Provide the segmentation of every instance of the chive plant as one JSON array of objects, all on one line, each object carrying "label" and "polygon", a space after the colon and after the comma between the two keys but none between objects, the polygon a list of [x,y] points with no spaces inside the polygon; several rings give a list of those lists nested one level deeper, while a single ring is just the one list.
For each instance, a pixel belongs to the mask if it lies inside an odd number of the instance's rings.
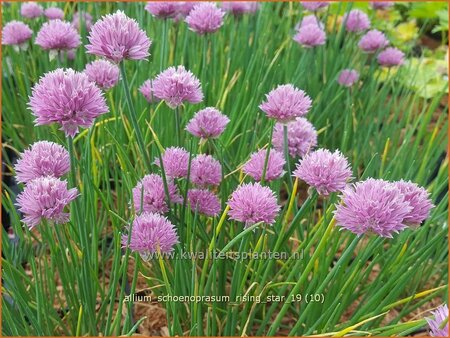
[{"label": "chive plant", "polygon": [[[381,49],[368,53],[357,45],[369,27],[351,23],[364,13],[364,20],[377,20],[374,7],[340,1],[327,6],[305,8],[294,2],[238,4],[170,4],[70,2],[44,3],[43,7],[60,7],[67,22],[77,16],[81,45],[73,50],[60,49],[55,59],[34,41],[46,18],[41,15],[34,19],[23,16],[20,2],[3,3],[2,20],[4,26],[14,20],[24,21],[33,34],[16,49],[10,44],[2,47],[2,130],[3,177],[16,176],[17,160],[37,141],[50,141],[66,148],[70,156],[67,187],[79,193],[63,210],[72,216],[63,222],[45,215],[51,205],[39,204],[38,225],[30,227],[24,222],[27,211],[20,202],[30,183],[18,183],[18,188],[3,180],[2,207],[7,218],[2,232],[2,333],[7,336],[38,335],[130,335],[138,333],[146,318],[138,318],[129,299],[144,287],[152,290],[152,300],[165,309],[169,335],[215,336],[268,335],[407,335],[428,330],[425,317],[435,317],[430,313],[413,316],[431,302],[444,302],[447,296],[448,200],[447,117],[446,88],[429,100],[404,85],[407,77],[413,83],[416,72],[408,61],[413,50],[387,51],[384,38]],[[101,101],[108,107],[67,138],[58,123],[35,125],[36,112],[31,102],[43,77],[59,68],[72,69],[82,78],[87,64],[104,57],[115,67],[113,85],[102,89]],[[299,108],[295,97],[286,103],[284,94],[271,100],[270,92],[285,84],[311,102]],[[295,154],[295,129],[309,131],[307,147]],[[400,187],[402,180],[409,181],[422,197],[418,205]],[[287,118],[268,114],[268,107],[293,113]],[[278,152],[281,167],[274,173],[271,151]],[[250,171],[244,168],[256,151],[259,157]],[[417,220],[411,217],[417,205],[426,210]],[[129,35],[124,37],[116,27],[127,27]],[[321,33],[320,39],[311,39],[310,30]],[[393,218],[399,221],[386,231]],[[300,119],[298,127],[288,127]]]}]

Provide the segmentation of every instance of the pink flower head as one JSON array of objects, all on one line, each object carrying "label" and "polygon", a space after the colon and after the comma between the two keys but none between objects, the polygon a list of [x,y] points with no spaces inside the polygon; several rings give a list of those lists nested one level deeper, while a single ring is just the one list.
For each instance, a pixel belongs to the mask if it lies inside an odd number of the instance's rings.
[{"label": "pink flower head", "polygon": [[222,170],[220,162],[215,159],[210,155],[201,154],[198,155],[192,160],[191,165],[190,179],[193,184],[203,187],[209,185],[218,186],[222,179]]},{"label": "pink flower head", "polygon": [[70,168],[70,160],[68,151],[60,145],[49,141],[38,141],[22,153],[14,168],[16,172],[16,178],[18,182],[27,183],[30,181],[39,177],[48,176],[52,176],[58,178],[69,172]]},{"label": "pink flower head", "polygon": [[341,191],[346,187],[347,183],[351,178],[352,172],[346,158],[337,150],[333,153],[326,149],[319,149],[308,154],[298,162],[296,169],[293,174],[296,177],[306,182],[310,186],[316,189],[319,194],[326,196],[333,192]]},{"label": "pink flower head", "polygon": [[[252,154],[250,158],[244,166],[243,169],[244,173],[250,176],[257,181],[261,181],[264,169],[267,153],[267,149],[262,149]],[[267,164],[265,176],[265,180],[269,182],[279,178],[284,174],[283,168],[286,162],[283,157],[283,154],[271,148]]]},{"label": "pink flower head", "polygon": [[118,66],[106,60],[96,60],[88,64],[87,64],[84,72],[88,77],[90,81],[95,82],[101,89],[105,90],[109,89],[113,87],[118,83],[120,75],[120,71]]},{"label": "pink flower head", "polygon": [[179,6],[178,2],[172,1],[163,1],[159,2],[157,1],[153,1],[151,2],[147,2],[145,9],[147,11],[154,17],[166,19],[167,18],[173,18],[177,15],[179,10]]},{"label": "pink flower head", "polygon": [[153,89],[152,80],[146,80],[139,88],[139,90],[144,97],[147,101],[149,103],[155,102],[159,102],[160,100],[154,96]]},{"label": "pink flower head", "polygon": [[19,211],[24,214],[23,222],[31,229],[37,225],[44,219],[60,224],[68,222],[70,216],[68,212],[64,212],[65,207],[78,196],[78,192],[76,188],[70,189],[67,188],[67,182],[51,176],[39,177],[29,182],[25,187],[24,191],[17,196],[17,201],[16,205],[19,207]]},{"label": "pink flower head", "polygon": [[393,183],[396,188],[398,188],[412,208],[410,212],[405,218],[404,220],[406,224],[417,225],[421,224],[423,221],[429,217],[430,211],[433,207],[433,205],[429,197],[429,193],[423,188],[412,182],[401,180]]},{"label": "pink flower head", "polygon": [[45,8],[44,14],[47,19],[51,20],[60,19],[58,20],[63,20],[64,18],[64,11],[61,9],[57,7],[50,7],[46,9]]},{"label": "pink flower head", "polygon": [[[288,146],[289,154],[293,157],[303,157],[312,149],[317,146],[317,133],[313,125],[305,118],[299,117],[287,124],[288,132]],[[281,152],[283,151],[284,143],[283,124],[276,123],[273,133],[272,142],[275,149]]]},{"label": "pink flower head", "polygon": [[101,91],[94,83],[89,80],[86,74],[77,72],[71,69],[60,69],[45,74],[33,88],[30,99],[29,106],[36,118],[35,125],[44,125],[54,123],[59,123],[66,136],[74,137],[78,133],[79,127],[88,128],[93,124],[95,119],[100,115],[108,112],[108,107]]},{"label": "pink flower head", "polygon": [[81,44],[81,40],[80,36],[70,23],[56,19],[47,22],[43,24],[36,37],[35,43],[45,50],[68,50],[77,48]]},{"label": "pink flower head", "polygon": [[184,66],[175,67],[170,67],[159,74],[153,81],[153,94],[160,99],[165,101],[170,108],[174,109],[186,101],[193,104],[201,102],[203,99],[203,95],[200,82],[190,71],[186,70]]},{"label": "pink flower head", "polygon": [[27,41],[31,39],[33,32],[29,27],[29,26],[24,23],[20,21],[10,21],[3,27],[2,32],[2,45],[8,45],[19,46],[24,45]]},{"label": "pink flower head", "polygon": [[278,121],[276,122],[285,123],[295,119],[296,117],[300,117],[306,115],[311,107],[312,102],[309,96],[304,91],[297,88],[290,84],[280,85],[267,94],[266,95],[266,101],[262,103],[259,107],[262,111],[264,111],[269,118],[273,118]]},{"label": "pink flower head", "polygon": [[[449,313],[448,306],[445,304],[440,306],[434,311],[432,311],[433,318],[425,318],[429,326],[430,330],[430,336],[435,337],[448,337],[449,332],[449,328],[448,319]],[[442,326],[445,321],[447,322],[442,328]]]},{"label": "pink flower head", "polygon": [[81,21],[82,21],[87,31],[91,31],[90,30],[92,26],[92,17],[89,13],[85,12],[75,12],[72,19],[72,26],[79,30],[81,29]]},{"label": "pink flower head", "polygon": [[406,228],[404,221],[406,216],[410,213],[412,208],[406,200],[403,195],[392,183],[379,179],[370,178],[347,188],[343,191],[341,203],[336,206],[335,217],[337,225],[354,233],[359,236],[365,233],[375,233],[382,237],[392,238],[393,233],[397,233]]},{"label": "pink flower head", "polygon": [[208,107],[197,112],[194,117],[190,120],[186,127],[186,130],[193,135],[200,138],[207,139],[212,138],[216,138],[222,134],[225,128],[230,121],[228,117],[222,114],[218,109],[212,107]]},{"label": "pink flower head", "polygon": [[374,2],[370,2],[370,6],[371,5],[373,9],[386,9],[394,5],[394,3],[389,1],[372,1]]},{"label": "pink flower head", "polygon": [[[163,179],[159,175],[153,174],[148,174],[133,188],[133,201],[136,212],[140,213],[141,211],[148,212],[153,212],[162,214],[168,212],[169,208],[166,202],[166,198]],[[182,198],[178,193],[176,185],[168,179],[167,182],[169,197],[171,203],[182,203]]]},{"label": "pink flower head", "polygon": [[321,45],[324,45],[326,40],[326,35],[324,30],[317,24],[301,25],[293,39],[302,46],[306,48],[310,48]]},{"label": "pink flower head", "polygon": [[42,16],[42,15],[44,11],[42,6],[35,2],[26,2],[21,5],[21,10],[20,12],[22,16],[26,18],[33,19]]},{"label": "pink flower head", "polygon": [[307,15],[303,17],[301,22],[295,27],[296,32],[297,31],[301,28],[305,26],[311,25],[315,25],[319,27],[320,29],[324,30],[324,24],[314,15]]},{"label": "pink flower head", "polygon": [[203,214],[207,216],[214,217],[218,215],[221,210],[220,202],[216,195],[212,192],[208,190],[204,189],[192,189],[188,191],[187,197],[191,208],[193,212],[197,211],[198,213]]},{"label": "pink flower head", "polygon": [[280,207],[277,203],[276,197],[274,193],[269,187],[263,186],[257,182],[256,183],[252,183],[240,185],[232,194],[227,203],[230,208],[228,214],[230,219],[245,223],[245,228],[256,223],[261,222],[268,224],[273,224],[279,212]]},{"label": "pink flower head", "polygon": [[378,55],[377,59],[379,64],[386,67],[390,67],[399,66],[403,64],[404,62],[404,53],[399,50],[399,49],[391,47],[387,48]]},{"label": "pink flower head", "polygon": [[324,8],[328,6],[329,4],[329,2],[325,1],[302,1],[301,4],[304,8],[310,11],[316,11],[322,8]]},{"label": "pink flower head", "polygon": [[171,252],[176,244],[179,243],[175,226],[165,217],[155,213],[150,213],[144,212],[144,213],[136,217],[133,222],[131,229],[131,233],[122,235],[122,243],[123,247],[127,247],[129,240],[129,246],[130,250],[140,253],[144,258],[148,258],[148,255],[158,253],[167,253]]},{"label": "pink flower head", "polygon": [[378,50],[385,48],[389,43],[389,42],[386,37],[383,33],[375,29],[367,32],[360,40],[358,44],[359,48],[365,52],[370,53],[376,52]]},{"label": "pink flower head", "polygon": [[116,13],[104,16],[92,26],[88,38],[90,44],[86,45],[88,53],[107,58],[112,61],[118,63],[125,59],[137,60],[146,59],[149,55],[149,49],[152,43],[144,31],[140,29],[138,24],[135,20],[128,17],[119,9]]},{"label": "pink flower head", "polygon": [[213,3],[204,2],[197,5],[191,10],[185,20],[188,25],[189,29],[201,35],[203,34],[216,32],[223,24],[223,19],[226,13],[221,9],[219,8]]},{"label": "pink flower head", "polygon": [[178,10],[179,16],[184,17],[186,17],[190,12],[196,5],[196,2],[191,1],[188,1],[184,2],[178,2]]},{"label": "pink flower head", "polygon": [[248,13],[254,13],[259,9],[260,5],[258,2],[250,1],[225,1],[221,3],[221,5],[222,9],[226,11],[231,13],[236,16],[242,15]]},{"label": "pink flower head", "polygon": [[366,30],[370,28],[370,21],[366,13],[362,12],[361,10],[355,9],[354,9],[345,15],[343,20],[345,24],[347,31],[352,32],[361,32]]},{"label": "pink flower head", "polygon": [[[189,154],[184,148],[178,147],[171,147],[167,148],[162,156],[163,165],[165,174],[170,177],[174,178],[178,178],[187,177],[189,164]],[[157,157],[154,162],[159,168],[160,165],[160,161]]]},{"label": "pink flower head", "polygon": [[358,80],[359,78],[359,74],[356,70],[352,69],[344,69],[344,70],[340,72],[337,82],[341,85],[345,87],[350,87],[354,85]]}]

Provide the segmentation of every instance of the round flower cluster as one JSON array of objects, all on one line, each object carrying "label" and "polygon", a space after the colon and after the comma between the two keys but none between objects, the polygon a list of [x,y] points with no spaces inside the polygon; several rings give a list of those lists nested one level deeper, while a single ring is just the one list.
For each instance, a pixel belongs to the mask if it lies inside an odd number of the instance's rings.
[{"label": "round flower cluster", "polygon": [[108,112],[108,107],[101,91],[93,82],[91,82],[86,74],[77,72],[71,69],[58,69],[44,75],[33,88],[30,99],[29,106],[36,118],[35,125],[44,125],[54,123],[58,123],[67,136],[73,137],[77,134],[80,127],[89,128],[97,117]]},{"label": "round flower cluster", "polygon": [[35,2],[26,2],[21,5],[21,7],[20,14],[24,17],[30,19],[38,18],[39,17],[43,15],[44,11],[42,6]]},{"label": "round flower cluster", "polygon": [[208,107],[197,112],[194,117],[190,120],[185,129],[190,133],[195,136],[203,139],[216,138],[222,134],[230,120],[227,116],[223,115],[218,109],[212,107]]},{"label": "round flower cluster", "polygon": [[291,121],[298,117],[306,115],[311,107],[312,102],[309,96],[304,91],[297,88],[290,84],[280,85],[277,88],[266,94],[266,101],[262,103],[259,107],[262,111],[264,111],[269,118],[274,118],[277,122],[284,123]]},{"label": "round flower cluster", "polygon": [[[317,146],[317,132],[313,125],[305,118],[299,117],[294,120],[287,123],[288,145],[288,150],[291,157],[303,157],[312,149]],[[281,152],[283,151],[284,142],[283,135],[283,124],[280,123],[276,123],[273,131],[272,142],[275,149]]]},{"label": "round flower cluster", "polygon": [[193,31],[201,35],[216,32],[223,24],[223,20],[225,13],[222,9],[218,8],[214,3],[205,2],[197,5],[191,10],[185,20],[189,28]]},{"label": "round flower cluster", "polygon": [[153,87],[152,80],[148,79],[150,80],[146,80],[139,88],[139,90],[144,97],[147,101],[148,103],[157,102],[160,100],[154,96],[153,91]]},{"label": "round flower cluster", "polygon": [[52,20],[57,20],[55,19],[63,20],[64,18],[64,11],[61,9],[57,7],[50,7],[46,9],[45,8],[44,14],[47,19]]},{"label": "round flower cluster", "polygon": [[84,73],[88,76],[89,80],[96,83],[98,87],[104,90],[110,89],[116,85],[119,80],[120,75],[120,71],[118,66],[106,60],[96,60],[86,65]]},{"label": "round flower cluster", "polygon": [[200,82],[190,71],[186,70],[184,66],[175,67],[170,67],[166,70],[160,73],[152,82],[153,95],[158,98],[165,101],[168,106],[173,109],[179,106],[185,101],[194,104],[201,102],[203,99],[203,94]]},{"label": "round flower cluster", "polygon": [[272,181],[281,177],[284,173],[283,168],[286,162],[283,157],[283,154],[275,150],[270,149],[268,157],[266,149],[262,149],[252,154],[250,158],[243,168],[244,173],[250,176],[257,181],[261,181],[264,175],[264,180],[268,182]]},{"label": "round flower cluster", "polygon": [[144,31],[140,29],[138,23],[134,20],[125,15],[125,13],[119,10],[115,13],[104,16],[92,26],[88,37],[89,43],[86,47],[88,53],[107,58],[115,63],[119,63],[125,59],[137,60],[146,59],[149,55],[149,49],[152,43]]},{"label": "round flower cluster", "polygon": [[36,38],[35,43],[45,50],[56,51],[76,49],[81,43],[81,38],[77,31],[73,27],[69,22],[61,21],[60,19],[56,19],[45,23],[43,25],[37,34]]},{"label": "round flower cluster", "polygon": [[346,158],[338,151],[333,153],[326,149],[319,149],[307,154],[298,162],[296,169],[293,174],[296,177],[304,181],[310,186],[317,190],[318,193],[325,196],[337,191],[341,191],[345,188],[347,183],[351,178],[352,171]]},{"label": "round flower cluster", "polygon": [[31,39],[33,32],[28,25],[20,21],[10,21],[3,27],[2,32],[2,45],[10,45],[19,47],[21,49],[25,49],[27,41]]},{"label": "round flower cluster", "polygon": [[21,153],[20,157],[15,166],[16,176],[17,181],[25,184],[25,189],[17,197],[17,205],[24,216],[23,221],[30,229],[40,224],[43,219],[59,224],[66,223],[69,219],[70,215],[65,210],[67,205],[78,196],[78,192],[76,188],[68,189],[67,185],[67,181],[59,179],[64,175],[70,171],[70,164],[69,155],[66,149],[55,143],[47,141],[40,141],[35,143],[28,149]]},{"label": "round flower cluster", "polygon": [[389,182],[384,180],[370,178],[364,181],[359,182],[343,190],[341,203],[336,206],[335,215],[337,225],[359,235],[366,233],[374,233],[382,237],[392,238],[393,234],[401,231],[410,226],[416,227],[427,218],[433,205],[426,190],[411,182]]}]

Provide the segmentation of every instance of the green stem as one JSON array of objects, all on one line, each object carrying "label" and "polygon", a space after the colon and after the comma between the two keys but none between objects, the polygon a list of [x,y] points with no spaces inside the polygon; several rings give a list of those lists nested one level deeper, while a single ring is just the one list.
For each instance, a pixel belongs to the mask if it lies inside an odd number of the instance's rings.
[{"label": "green stem", "polygon": [[181,146],[181,139],[180,122],[180,114],[179,107],[176,107],[175,110],[175,118],[176,132],[176,136],[177,146]]},{"label": "green stem", "polygon": [[288,128],[287,124],[284,124],[283,127],[283,145],[284,153],[286,164],[287,171],[288,177],[289,186],[292,191],[293,182],[292,179],[290,164],[289,152],[288,145]]},{"label": "green stem", "polygon": [[137,115],[133,104],[127,79],[125,69],[124,62],[120,62],[120,68],[122,79],[122,81],[125,92],[129,110],[128,117],[130,118],[134,131],[136,135],[137,142],[144,159],[145,166],[150,172],[150,161],[147,152],[145,148],[145,144],[143,138],[137,119]]},{"label": "green stem", "polygon": [[272,144],[272,140],[274,125],[274,121],[271,121],[271,125],[270,129],[269,140],[267,149],[266,156],[264,164],[263,171],[261,179],[261,185],[264,185],[265,177],[267,169],[270,153],[271,146]]}]

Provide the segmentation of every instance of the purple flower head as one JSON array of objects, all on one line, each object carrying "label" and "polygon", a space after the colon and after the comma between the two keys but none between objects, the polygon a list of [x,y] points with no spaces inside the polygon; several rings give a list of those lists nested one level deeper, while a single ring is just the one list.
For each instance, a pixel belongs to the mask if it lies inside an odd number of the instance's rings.
[{"label": "purple flower head", "polygon": [[386,37],[383,33],[375,29],[367,32],[360,40],[358,44],[359,48],[365,52],[369,53],[373,53],[377,51],[378,50],[385,48],[389,43],[389,42]]},{"label": "purple flower head", "polygon": [[[289,154],[293,157],[303,157],[312,149],[317,146],[317,133],[314,127],[306,118],[299,117],[287,124],[288,132],[288,146]],[[284,143],[283,124],[277,123],[274,128],[272,139],[272,142],[275,149],[281,152],[283,151]]]},{"label": "purple flower head", "polygon": [[187,1],[185,2],[178,2],[178,12],[181,17],[187,17],[190,12],[196,5],[196,2],[191,1]]},{"label": "purple flower head", "polygon": [[397,187],[404,196],[406,201],[409,203],[412,208],[410,212],[405,218],[404,220],[406,224],[414,225],[416,226],[422,223],[425,219],[429,217],[430,211],[433,207],[433,205],[429,197],[429,193],[423,188],[412,182],[401,180],[393,183],[396,188]]},{"label": "purple flower head", "polygon": [[[244,173],[250,176],[257,181],[261,181],[265,163],[267,154],[267,149],[262,149],[252,154],[250,158],[244,166],[243,169]],[[265,181],[269,182],[279,178],[284,174],[283,168],[286,162],[283,157],[283,154],[271,148],[267,164],[265,176]]]},{"label": "purple flower head", "polygon": [[404,219],[410,213],[412,208],[409,203],[405,200],[404,196],[392,183],[379,179],[370,178],[347,188],[343,191],[341,203],[336,206],[335,217],[337,225],[354,233],[359,236],[365,233],[375,233],[382,237],[392,238],[393,234],[405,229]]},{"label": "purple flower head", "polygon": [[280,207],[277,203],[276,197],[274,193],[269,187],[263,186],[259,182],[253,183],[240,185],[232,194],[227,203],[230,208],[228,214],[230,219],[245,223],[245,228],[259,222],[263,222],[270,225],[274,223],[275,219],[278,215]]},{"label": "purple flower head", "polygon": [[277,122],[284,123],[294,120],[296,117],[300,117],[306,115],[311,107],[312,102],[309,96],[302,90],[296,88],[290,84],[280,85],[267,94],[266,95],[266,101],[262,103],[259,107],[262,111],[264,111],[269,118],[273,118],[277,120]]},{"label": "purple flower head", "polygon": [[345,69],[340,72],[338,79],[337,80],[337,81],[340,85],[346,87],[350,87],[354,85],[358,80],[359,78],[359,74],[356,70],[352,69]]},{"label": "purple flower head", "polygon": [[33,88],[30,99],[29,106],[36,118],[35,125],[45,125],[53,123],[59,123],[66,136],[74,137],[77,134],[80,127],[89,128],[97,117],[108,112],[108,107],[101,91],[94,83],[89,80],[86,74],[77,72],[71,69],[60,69],[45,74]]},{"label": "purple flower head", "polygon": [[57,7],[50,7],[46,9],[45,8],[44,14],[47,19],[51,20],[60,19],[58,20],[63,20],[64,18],[64,11],[61,9]]},{"label": "purple flower head", "polygon": [[298,162],[296,169],[293,174],[296,177],[306,182],[310,186],[316,189],[319,194],[326,196],[333,192],[341,191],[346,187],[347,183],[351,178],[352,172],[346,158],[337,150],[333,153],[326,149],[319,149],[308,154]]},{"label": "purple flower head", "polygon": [[138,24],[135,20],[128,17],[119,9],[116,13],[104,16],[92,26],[88,38],[90,44],[86,45],[88,53],[103,57],[118,63],[125,59],[137,60],[146,59],[149,55],[149,49],[152,43],[144,31],[140,29]]},{"label": "purple flower head", "polygon": [[366,13],[362,12],[361,10],[355,9],[353,10],[352,10],[344,16],[343,20],[345,24],[347,31],[352,32],[361,32],[366,30],[370,28],[370,21]]},{"label": "purple flower head", "polygon": [[165,101],[170,108],[174,109],[180,105],[185,101],[194,104],[201,102],[203,99],[203,95],[200,82],[190,71],[186,70],[184,66],[175,67],[170,67],[159,74],[153,81],[153,94],[160,99]]},{"label": "purple flower head", "polygon": [[314,15],[305,15],[302,20],[295,28],[296,31],[305,26],[311,25],[315,25],[319,27],[320,29],[324,30],[324,24]]},{"label": "purple flower head", "polygon": [[228,117],[224,115],[217,109],[212,107],[208,107],[197,112],[193,118],[189,121],[185,129],[190,133],[195,136],[203,139],[216,138],[222,134],[225,128],[230,121]]},{"label": "purple flower head", "polygon": [[191,166],[190,179],[193,184],[203,187],[209,185],[218,186],[222,179],[222,170],[220,162],[215,159],[210,155],[201,154],[192,159]]},{"label": "purple flower head", "polygon": [[155,102],[159,102],[160,100],[154,96],[153,91],[153,87],[152,80],[146,80],[139,88],[139,90],[144,97],[147,101],[149,103]]},{"label": "purple flower head", "polygon": [[[448,337],[449,331],[448,317],[449,313],[448,306],[445,304],[440,306],[434,311],[432,311],[434,318],[425,318],[429,326],[430,330],[430,336],[437,337]],[[444,320],[448,322],[442,327]]]},{"label": "purple flower head", "polygon": [[386,9],[394,5],[394,3],[390,1],[373,1],[375,2],[370,2],[370,6],[371,5],[373,9]]},{"label": "purple flower head", "polygon": [[187,197],[191,208],[193,212],[197,211],[198,213],[203,214],[207,216],[214,217],[218,215],[221,210],[220,202],[217,196],[212,192],[208,190],[204,189],[192,189],[188,191]]},{"label": "purple flower head", "polygon": [[178,14],[179,10],[179,6],[178,2],[172,1],[165,1],[157,2],[159,1],[156,1],[152,2],[147,2],[145,9],[147,11],[154,17],[166,19],[167,18],[173,18]]},{"label": "purple flower head", "polygon": [[33,19],[42,16],[42,15],[44,11],[42,6],[35,2],[26,2],[21,5],[21,9],[20,12],[22,16],[26,18]]},{"label": "purple flower head", "polygon": [[222,9],[228,12],[231,12],[233,15],[238,16],[248,13],[254,13],[259,9],[260,5],[258,2],[248,1],[226,1],[221,3],[221,5]]},{"label": "purple flower head", "polygon": [[29,26],[24,23],[20,21],[10,21],[3,27],[2,32],[2,44],[7,45],[20,46],[25,44],[32,37],[33,31],[29,27]]},{"label": "purple flower head", "polygon": [[188,25],[189,29],[201,35],[203,34],[216,32],[223,24],[223,19],[226,13],[221,9],[219,8],[213,3],[204,2],[197,5],[191,10],[185,20]]},{"label": "purple flower head", "polygon": [[329,2],[325,1],[302,1],[301,4],[304,8],[310,11],[316,11],[322,8],[324,8],[328,6],[329,4]]},{"label": "purple flower head", "polygon": [[88,77],[90,81],[95,82],[97,86],[104,90],[110,89],[116,85],[119,80],[120,75],[120,71],[118,66],[106,60],[96,60],[88,64],[87,64],[84,72]]},{"label": "purple flower head", "polygon": [[[138,214],[142,211],[146,212],[165,213],[169,210],[167,205],[163,179],[159,175],[153,174],[148,174],[133,188],[133,200],[135,209]],[[182,199],[178,192],[175,184],[171,181],[167,180],[168,189],[170,201],[172,203],[181,203]]]},{"label": "purple flower head", "polygon": [[[165,174],[170,177],[174,178],[178,178],[187,177],[189,164],[189,154],[184,148],[178,147],[171,147],[167,148],[162,156],[163,165]],[[154,162],[159,168],[160,165],[160,161],[157,157]]]},{"label": "purple flower head", "polygon": [[39,177],[27,183],[23,192],[18,195],[16,204],[19,208],[19,211],[24,214],[23,222],[31,229],[40,223],[42,219],[54,222],[58,224],[66,223],[69,219],[69,213],[64,211],[65,207],[78,196],[78,192],[76,188],[70,189],[67,188],[67,182],[51,176]]},{"label": "purple flower head", "polygon": [[75,12],[72,19],[72,26],[78,30],[82,29],[81,28],[81,20],[85,26],[87,31],[90,31],[91,28],[93,23],[92,22],[92,17],[89,13],[85,12]]},{"label": "purple flower head", "polygon": [[149,213],[145,212],[134,219],[131,229],[131,233],[122,235],[122,243],[123,247],[127,247],[129,240],[129,247],[131,251],[138,252],[145,258],[150,254],[161,253],[167,253],[171,252],[176,244],[179,243],[175,227],[167,218],[155,213]]},{"label": "purple flower head", "polygon": [[387,48],[378,55],[377,59],[379,64],[386,67],[390,67],[399,66],[403,64],[404,62],[404,53],[399,50],[399,49],[391,47]]},{"label": "purple flower head", "polygon": [[321,45],[324,45],[326,40],[326,35],[324,30],[317,24],[301,25],[293,39],[302,46],[306,48],[310,48]]},{"label": "purple flower head", "polygon": [[17,162],[14,168],[16,172],[16,181],[23,183],[27,183],[30,181],[39,177],[48,176],[52,176],[58,178],[69,172],[70,168],[70,160],[68,151],[60,145],[49,141],[39,141],[34,143],[31,147],[20,154],[20,158]]},{"label": "purple flower head", "polygon": [[80,36],[70,23],[56,19],[57,20],[52,20],[43,24],[36,37],[35,43],[45,50],[53,50],[57,51],[62,50],[68,50],[77,48],[81,44],[81,40]]}]

